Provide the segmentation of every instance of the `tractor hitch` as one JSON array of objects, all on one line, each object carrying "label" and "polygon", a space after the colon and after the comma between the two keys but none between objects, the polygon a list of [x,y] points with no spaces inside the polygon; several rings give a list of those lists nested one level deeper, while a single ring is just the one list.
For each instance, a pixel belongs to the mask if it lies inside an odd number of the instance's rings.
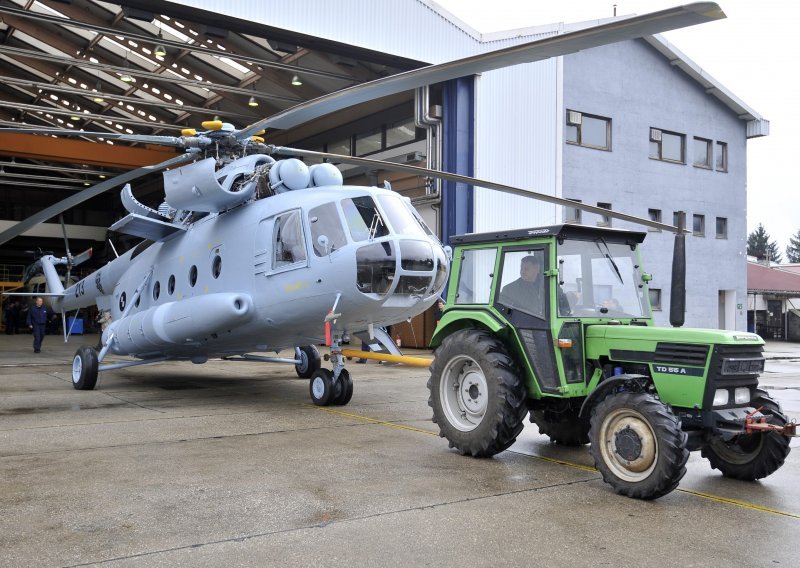
[{"label": "tractor hitch", "polygon": [[[749,434],[759,432],[775,432],[788,437],[798,437],[797,430],[797,422],[794,420],[781,426],[776,424],[771,424],[767,423],[767,418],[759,413],[760,408],[748,413],[745,422],[745,432]],[[753,416],[758,413],[758,417]]]}]

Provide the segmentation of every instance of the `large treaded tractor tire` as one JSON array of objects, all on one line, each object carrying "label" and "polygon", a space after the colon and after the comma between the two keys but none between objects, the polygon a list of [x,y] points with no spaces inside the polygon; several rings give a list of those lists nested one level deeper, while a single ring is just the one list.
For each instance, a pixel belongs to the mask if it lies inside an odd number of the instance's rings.
[{"label": "large treaded tractor tire", "polygon": [[580,418],[578,409],[565,409],[561,411],[546,409],[548,410],[531,410],[530,415],[531,422],[536,424],[541,434],[548,436],[553,443],[568,446],[578,446],[590,443],[588,421]]},{"label": "large treaded tractor tire", "polygon": [[525,387],[515,364],[502,342],[488,332],[475,329],[465,329],[448,336],[437,350],[427,386],[430,392],[429,405],[433,410],[433,421],[440,427],[440,436],[447,438],[451,446],[462,454],[477,457],[488,457],[503,451],[512,445],[523,428],[523,421],[527,412]]},{"label": "large treaded tractor tire", "polygon": [[[790,438],[773,432],[767,433],[743,434],[727,442],[718,437],[713,438],[710,443],[701,449],[701,455],[709,460],[711,467],[720,471],[723,476],[741,480],[752,481],[769,476],[783,465],[790,451]],[[789,421],[782,412],[779,404],[769,397],[765,391],[757,390],[750,404],[756,408],[763,407],[761,411],[767,418],[768,423],[783,426]]]},{"label": "large treaded tractor tire", "polygon": [[687,434],[681,430],[680,422],[670,409],[651,394],[624,392],[607,396],[592,409],[590,436],[591,442],[590,452],[605,482],[612,486],[617,493],[640,499],[656,499],[674,490],[686,472],[685,465],[690,454],[686,448]]}]

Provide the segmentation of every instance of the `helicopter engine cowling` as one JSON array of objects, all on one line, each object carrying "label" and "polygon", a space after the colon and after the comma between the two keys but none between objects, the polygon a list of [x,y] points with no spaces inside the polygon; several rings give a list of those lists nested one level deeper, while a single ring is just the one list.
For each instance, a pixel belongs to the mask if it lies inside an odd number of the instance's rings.
[{"label": "helicopter engine cowling", "polygon": [[207,158],[182,167],[166,171],[163,175],[166,202],[174,209],[179,210],[214,213],[230,209],[252,198],[256,188],[256,183],[246,184],[237,191],[228,190],[220,184],[217,178],[215,168],[217,161],[213,158]]},{"label": "helicopter engine cowling", "polygon": [[112,323],[104,330],[102,338],[103,342],[107,341],[109,334],[115,333],[111,351],[118,354],[142,354],[155,353],[167,348],[185,346],[190,347],[201,344],[210,338],[227,333],[233,328],[247,322],[254,314],[253,302],[250,295],[242,293],[215,293],[162,304],[128,316]]}]

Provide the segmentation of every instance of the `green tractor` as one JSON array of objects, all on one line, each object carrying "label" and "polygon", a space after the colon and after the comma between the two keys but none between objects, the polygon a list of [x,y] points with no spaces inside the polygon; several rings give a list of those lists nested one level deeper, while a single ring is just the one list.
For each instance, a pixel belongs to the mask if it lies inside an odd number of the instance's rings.
[{"label": "green tractor", "polygon": [[[649,303],[648,284],[652,277],[642,270],[638,248],[647,233],[570,224],[489,234],[470,234],[452,238],[453,261],[445,309],[431,343],[436,350],[428,385],[434,421],[453,448],[465,455],[489,457],[508,448],[521,432],[526,414],[553,442],[570,446],[591,443],[590,452],[600,473],[616,492],[635,498],[654,499],[673,491],[685,473],[689,451],[699,450],[724,476],[751,481],[770,475],[784,463],[795,427],[765,391],[758,389],[758,376],[764,370],[763,341],[758,335],[733,331],[654,327]],[[673,325],[683,325],[682,271],[673,278]]]}]

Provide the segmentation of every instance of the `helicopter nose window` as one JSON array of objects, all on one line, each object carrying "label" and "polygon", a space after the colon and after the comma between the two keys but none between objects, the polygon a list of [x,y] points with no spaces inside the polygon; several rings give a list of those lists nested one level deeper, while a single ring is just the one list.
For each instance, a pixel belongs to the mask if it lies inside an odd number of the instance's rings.
[{"label": "helicopter nose window", "polygon": [[434,291],[441,290],[444,286],[447,279],[448,271],[448,261],[443,250],[440,246],[435,246],[434,251],[437,261],[436,275],[434,283]]},{"label": "helicopter nose window", "polygon": [[300,211],[292,211],[281,215],[276,218],[273,233],[273,249],[274,253],[273,262],[273,269],[281,268],[293,264],[301,262],[306,260],[306,254],[300,215]]},{"label": "helicopter nose window", "polygon": [[411,236],[422,236],[425,234],[421,226],[399,197],[388,195],[380,195],[378,200],[386,215],[392,228],[396,234]]},{"label": "helicopter nose window", "polygon": [[401,255],[401,267],[405,270],[430,272],[434,266],[434,260],[430,243],[421,241],[404,240],[400,242]]},{"label": "helicopter nose window", "polygon": [[389,234],[388,228],[371,197],[367,196],[344,199],[341,203],[351,236],[356,241],[362,241],[385,236]]},{"label": "helicopter nose window", "polygon": [[357,288],[363,293],[384,295],[388,292],[395,277],[396,263],[393,246],[389,241],[364,246],[358,249],[356,254],[357,264]]},{"label": "helicopter nose window", "polygon": [[[312,244],[315,255],[321,257],[325,256],[341,248],[346,245],[346,237],[337,208],[335,203],[328,203],[314,208],[309,211],[309,221],[311,229]],[[324,236],[328,239],[319,239]]]}]

